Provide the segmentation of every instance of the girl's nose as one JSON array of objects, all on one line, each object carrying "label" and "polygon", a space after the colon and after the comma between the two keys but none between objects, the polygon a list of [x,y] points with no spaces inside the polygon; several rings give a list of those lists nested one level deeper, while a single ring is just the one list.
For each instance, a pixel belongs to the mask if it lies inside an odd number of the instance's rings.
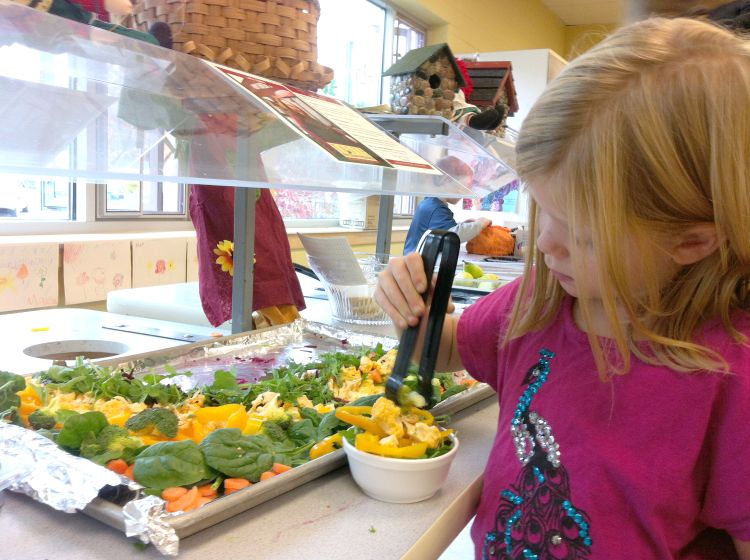
[{"label": "girl's nose", "polygon": [[536,243],[538,248],[542,253],[553,256],[566,256],[568,253],[567,240],[567,232],[565,228],[557,224],[555,220],[548,217],[540,217],[538,232]]}]

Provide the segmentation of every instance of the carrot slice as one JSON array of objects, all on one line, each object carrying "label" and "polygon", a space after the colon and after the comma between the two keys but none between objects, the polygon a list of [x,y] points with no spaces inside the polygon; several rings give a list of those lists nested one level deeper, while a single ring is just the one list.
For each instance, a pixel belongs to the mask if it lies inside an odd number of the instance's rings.
[{"label": "carrot slice", "polygon": [[263,472],[260,476],[260,481],[264,481],[269,479],[277,475],[277,473],[276,473],[271,470],[272,471],[267,471]]},{"label": "carrot slice", "polygon": [[198,487],[198,492],[201,497],[216,497],[218,494],[216,490],[212,486],[212,484],[206,484]]},{"label": "carrot slice", "polygon": [[119,474],[124,474],[128,468],[128,464],[122,459],[115,459],[106,463],[106,468]]},{"label": "carrot slice", "polygon": [[182,496],[176,500],[167,502],[166,510],[169,512],[184,511],[199,497],[197,486],[194,486]]},{"label": "carrot slice", "polygon": [[126,469],[122,474],[128,478],[135,481],[134,472],[134,462],[133,464],[129,465]]},{"label": "carrot slice", "polygon": [[223,480],[224,488],[224,494],[227,495],[249,486],[252,484],[249,480],[241,478],[228,478]]},{"label": "carrot slice", "polygon": [[292,469],[292,467],[281,463],[274,463],[271,470],[276,474],[281,474],[288,471]]},{"label": "carrot slice", "polygon": [[189,491],[183,487],[170,487],[164,489],[161,494],[162,498],[167,501],[173,501],[180,498],[185,495]]},{"label": "carrot slice", "polygon": [[212,501],[213,501],[214,497],[207,497],[199,495],[194,501],[194,502],[185,508],[184,511],[191,511],[200,507]]}]

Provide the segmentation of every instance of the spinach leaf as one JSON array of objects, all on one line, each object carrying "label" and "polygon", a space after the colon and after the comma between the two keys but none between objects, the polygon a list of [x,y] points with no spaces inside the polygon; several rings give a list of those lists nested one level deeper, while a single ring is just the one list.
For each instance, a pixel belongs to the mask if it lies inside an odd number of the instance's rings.
[{"label": "spinach leaf", "polygon": [[263,433],[269,438],[273,441],[281,443],[287,442],[289,438],[288,437],[286,431],[283,426],[278,423],[269,420],[263,423],[262,428]]},{"label": "spinach leaf", "polygon": [[317,439],[319,441],[331,435],[340,428],[341,428],[347,425],[336,418],[334,409],[324,415],[317,429]]},{"label": "spinach leaf", "polygon": [[101,412],[97,411],[91,411],[71,416],[66,419],[63,427],[57,437],[57,443],[61,446],[73,450],[79,450],[84,439],[95,440],[100,431],[109,425],[105,415]]},{"label": "spinach leaf", "polygon": [[454,384],[454,385],[446,389],[442,395],[440,400],[443,401],[454,395],[463,392],[468,388],[464,385]]},{"label": "spinach leaf", "polygon": [[311,442],[315,443],[317,440],[317,430],[312,421],[308,419],[302,419],[291,424],[287,431],[288,438],[297,445],[305,445]]},{"label": "spinach leaf", "polygon": [[207,464],[200,447],[191,440],[173,441],[156,443],[146,448],[137,456],[134,466],[134,477],[141,484],[147,487],[161,489],[173,486],[182,486],[194,484],[202,480],[212,478],[212,473]]},{"label": "spinach leaf", "polygon": [[322,421],[323,415],[316,410],[311,408],[299,408],[300,415],[303,419],[307,419],[311,421],[314,427],[317,427],[320,423]]},{"label": "spinach leaf", "polygon": [[0,371],[0,420],[7,417],[10,418],[15,415],[15,412],[21,403],[20,397],[16,393],[25,389],[26,384],[23,376],[4,371]]},{"label": "spinach leaf", "polygon": [[254,482],[258,481],[263,472],[270,470],[276,459],[273,440],[263,435],[256,435],[244,436],[238,428],[223,428],[212,432],[204,438],[200,445],[208,465],[226,476],[233,477],[245,478]]}]

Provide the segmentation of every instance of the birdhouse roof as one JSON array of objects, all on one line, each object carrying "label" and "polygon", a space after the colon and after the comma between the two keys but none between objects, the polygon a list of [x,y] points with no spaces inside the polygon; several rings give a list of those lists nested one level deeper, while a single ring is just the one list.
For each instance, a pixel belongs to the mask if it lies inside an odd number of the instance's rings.
[{"label": "birdhouse roof", "polygon": [[383,73],[383,76],[389,76],[415,73],[423,63],[429,60],[436,55],[445,53],[455,73],[457,83],[459,87],[465,86],[465,80],[447,43],[435,44],[411,50]]},{"label": "birdhouse roof", "polygon": [[464,61],[473,84],[474,88],[467,100],[478,107],[493,106],[498,100],[502,91],[506,92],[510,113],[518,112],[518,102],[512,72],[512,63],[508,61],[486,61],[482,62]]}]

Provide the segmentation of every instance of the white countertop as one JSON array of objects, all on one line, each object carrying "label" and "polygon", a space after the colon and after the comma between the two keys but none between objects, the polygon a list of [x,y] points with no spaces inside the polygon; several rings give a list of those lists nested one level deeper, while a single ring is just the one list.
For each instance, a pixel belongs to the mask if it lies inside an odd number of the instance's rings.
[{"label": "white countertop", "polygon": [[[58,349],[85,347],[91,341],[103,341],[102,349],[108,348],[107,342],[115,343],[109,346],[117,352],[116,357],[125,356],[163,349],[193,342],[217,332],[229,335],[229,330],[153,319],[145,319],[136,317],[79,308],[55,308],[0,315],[0,369],[20,374],[27,374],[45,370],[53,364],[52,360],[35,357],[24,352],[33,352],[30,347],[44,344],[49,350],[56,346],[51,343],[68,342],[68,345],[58,345]],[[168,338],[173,336],[184,336],[181,339]]]}]

